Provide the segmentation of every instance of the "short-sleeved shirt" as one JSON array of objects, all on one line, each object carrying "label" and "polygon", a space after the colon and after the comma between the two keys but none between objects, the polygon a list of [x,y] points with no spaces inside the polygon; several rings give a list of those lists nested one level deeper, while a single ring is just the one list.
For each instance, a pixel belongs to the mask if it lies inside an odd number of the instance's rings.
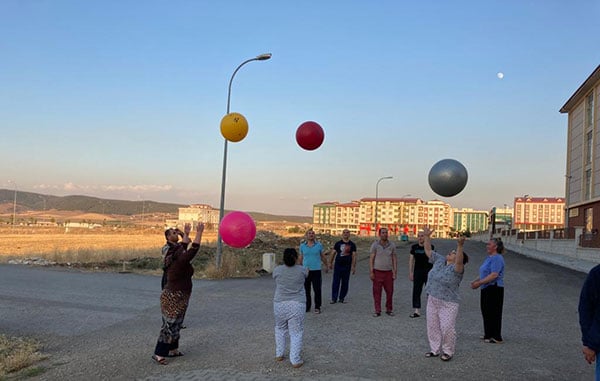
[{"label": "short-sleeved shirt", "polygon": [[322,261],[321,258],[321,254],[323,251],[323,247],[320,242],[315,241],[313,246],[308,246],[307,242],[303,242],[300,246],[300,251],[303,256],[303,261],[302,265],[310,270],[321,270],[321,265]]},{"label": "short-sleeved shirt", "polygon": [[[432,267],[432,266],[425,252],[424,246],[422,246],[417,243],[411,246],[410,254],[413,255],[415,261],[414,266],[414,270],[419,271],[419,270],[424,271],[429,271]],[[431,251],[435,250],[434,245],[431,245]]]},{"label": "short-sleeved shirt", "polygon": [[[342,240],[339,241],[334,244],[334,250],[336,251],[335,264],[336,267],[348,267],[352,265],[352,253],[357,252],[356,246],[353,241],[349,240],[347,243]],[[350,245],[350,249],[348,252],[346,245]]]},{"label": "short-sleeved shirt", "polygon": [[395,255],[395,247],[394,243],[388,240],[384,247],[379,239],[372,244],[370,249],[370,253],[375,253],[374,263],[373,268],[380,271],[392,271],[393,269],[392,255]]},{"label": "short-sleeved shirt", "polygon": [[306,301],[304,283],[308,270],[300,265],[289,266],[285,265],[278,265],[273,271],[272,275],[276,283],[276,287],[274,297],[274,302],[295,301],[305,303]]},{"label": "short-sleeved shirt", "polygon": [[489,275],[494,272],[498,273],[498,277],[493,282],[481,285],[482,289],[492,285],[496,285],[499,287],[504,287],[504,272],[505,264],[503,256],[500,254],[495,254],[493,255],[489,255],[484,261],[479,270],[479,279],[483,279]]},{"label": "short-sleeved shirt", "polygon": [[454,264],[446,264],[446,258],[434,251],[428,261],[433,264],[433,266],[428,275],[427,285],[425,289],[428,295],[444,301],[458,303],[460,299],[458,289],[464,274],[456,272]]}]

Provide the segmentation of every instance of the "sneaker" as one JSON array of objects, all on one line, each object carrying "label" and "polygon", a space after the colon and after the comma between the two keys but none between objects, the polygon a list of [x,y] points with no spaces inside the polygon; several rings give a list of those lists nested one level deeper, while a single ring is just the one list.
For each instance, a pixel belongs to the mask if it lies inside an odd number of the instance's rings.
[{"label": "sneaker", "polygon": [[338,302],[334,300],[332,300],[331,299],[330,304],[335,304]]},{"label": "sneaker", "polygon": [[389,316],[395,316],[395,313],[392,311],[386,311],[386,314]]},{"label": "sneaker", "polygon": [[339,302],[343,304],[345,304],[346,303],[344,299],[340,299]]},{"label": "sneaker", "polygon": [[381,315],[381,313],[380,312],[376,312],[371,316],[376,317],[380,317]]}]

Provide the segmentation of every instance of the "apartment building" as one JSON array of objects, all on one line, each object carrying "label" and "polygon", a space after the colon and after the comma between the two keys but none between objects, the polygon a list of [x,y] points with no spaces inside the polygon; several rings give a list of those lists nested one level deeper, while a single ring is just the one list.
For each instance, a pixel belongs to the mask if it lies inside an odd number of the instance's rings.
[{"label": "apartment building", "polygon": [[471,208],[461,208],[463,209],[453,208],[452,211],[452,226],[455,231],[460,232],[464,232],[468,231],[472,233],[478,232],[487,231],[489,227],[489,214],[487,211],[475,210]]},{"label": "apartment building", "polygon": [[451,212],[451,206],[441,201],[424,201],[418,198],[364,198],[348,203],[326,202],[313,205],[313,217],[314,229],[320,232],[339,233],[346,228],[359,235],[374,236],[380,227],[387,227],[392,235],[408,234],[413,236],[427,224],[434,228],[436,237],[448,237],[450,232]]},{"label": "apartment building", "polygon": [[341,233],[344,229],[349,229],[353,234],[358,234],[359,216],[359,202],[342,203],[336,202],[325,202],[313,205],[313,229],[318,232],[324,233],[328,233],[336,235]]},{"label": "apartment building", "polygon": [[208,225],[207,228],[217,228],[219,224],[219,210],[212,207],[206,204],[193,204],[187,207],[178,208],[178,220],[167,220],[166,225],[171,227],[178,226],[182,226],[186,223],[191,223],[195,228],[195,223],[201,221]]},{"label": "apartment building", "polygon": [[515,197],[514,202],[514,222],[513,227],[523,231],[548,230],[564,228],[564,221],[565,199],[557,197],[532,197],[527,195],[522,197]]},{"label": "apartment building", "polygon": [[589,76],[561,108],[559,112],[568,114],[567,141],[567,158],[565,180],[565,198],[566,210],[565,225],[569,227],[584,227],[585,232],[593,232],[600,228],[600,117],[600,64]]}]

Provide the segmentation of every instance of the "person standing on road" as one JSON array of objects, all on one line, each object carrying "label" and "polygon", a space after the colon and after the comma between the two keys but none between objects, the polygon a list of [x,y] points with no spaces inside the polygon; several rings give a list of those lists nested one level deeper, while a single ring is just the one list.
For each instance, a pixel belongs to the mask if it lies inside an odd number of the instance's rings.
[{"label": "person standing on road", "polygon": [[381,316],[382,287],[386,294],[386,314],[390,316],[394,316],[393,307],[393,298],[394,284],[397,274],[397,258],[394,243],[388,240],[388,228],[380,228],[379,233],[380,239],[371,244],[369,266],[370,264],[370,278],[373,284],[372,288],[373,290],[374,305],[375,311],[372,316],[377,317]]},{"label": "person standing on road", "polygon": [[[423,231],[419,231],[418,236],[418,243],[412,245],[411,247],[409,259],[409,280],[413,282],[412,299],[412,305],[414,312],[408,317],[413,318],[420,317],[421,301],[421,294],[424,286],[427,282],[428,274],[432,267],[428,257],[425,253],[424,244],[424,236]],[[435,250],[435,248],[432,244],[431,250]]]},{"label": "person standing on road", "polygon": [[310,228],[306,233],[306,240],[301,243],[299,259],[303,266],[309,269],[309,274],[305,281],[306,303],[306,312],[310,312],[312,303],[311,292],[311,284],[314,291],[315,301],[315,305],[314,314],[321,314],[322,294],[321,296],[322,285],[322,275],[321,266],[325,266],[325,271],[327,272],[328,268],[322,244],[315,239],[315,232]]},{"label": "person standing on road", "polygon": [[[184,355],[179,350],[180,331],[191,294],[194,269],[191,262],[198,252],[205,225],[200,221],[196,227],[196,237],[189,248],[190,241],[189,234],[192,226],[187,222],[184,227],[182,243],[170,245],[169,249],[164,258],[164,264],[167,274],[167,282],[160,296],[162,319],[162,326],[152,359],[163,366],[167,364],[166,357],[175,357]],[[169,228],[166,234],[168,241],[177,243],[179,236],[177,230]]]},{"label": "person standing on road", "polygon": [[286,341],[288,334],[290,338],[290,348],[289,355],[290,361],[293,367],[297,368],[303,365],[301,357],[301,353],[303,345],[303,337],[306,302],[304,284],[305,280],[308,275],[308,269],[298,264],[298,252],[293,248],[286,248],[283,254],[284,265],[280,265],[275,268],[272,275],[276,283],[276,287],[274,297],[274,302],[276,357],[276,361],[283,361],[286,347]]},{"label": "person standing on road", "polygon": [[579,322],[582,334],[582,342],[583,346],[582,350],[585,360],[590,364],[596,361],[595,372],[595,380],[600,381],[600,363],[598,356],[600,349],[600,265],[596,265],[588,274],[581,290],[578,309],[579,313]]},{"label": "person standing on road", "polygon": [[502,324],[502,316],[504,297],[504,280],[505,262],[502,254],[504,251],[504,245],[500,238],[492,238],[487,243],[486,248],[488,256],[484,261],[479,270],[479,277],[471,283],[471,289],[481,288],[480,300],[480,304],[484,327],[483,341],[487,343],[504,343],[501,332]]},{"label": "person standing on road", "polygon": [[334,304],[338,302],[345,303],[345,299],[348,294],[350,274],[355,274],[356,270],[356,261],[357,251],[355,243],[350,238],[350,232],[348,229],[344,229],[342,233],[342,239],[335,243],[332,252],[332,257],[330,261],[329,268],[333,270],[332,293],[332,298],[330,303]]},{"label": "person standing on road", "polygon": [[425,354],[426,357],[436,357],[440,355],[441,360],[450,361],[455,353],[456,339],[456,321],[459,309],[459,287],[464,275],[464,266],[468,261],[468,256],[463,250],[465,236],[459,236],[457,242],[457,248],[449,253],[444,257],[433,250],[431,243],[431,235],[434,231],[425,226],[423,233],[425,255],[433,266],[429,274],[426,290],[428,294],[426,312],[428,341],[430,346],[430,351]]}]

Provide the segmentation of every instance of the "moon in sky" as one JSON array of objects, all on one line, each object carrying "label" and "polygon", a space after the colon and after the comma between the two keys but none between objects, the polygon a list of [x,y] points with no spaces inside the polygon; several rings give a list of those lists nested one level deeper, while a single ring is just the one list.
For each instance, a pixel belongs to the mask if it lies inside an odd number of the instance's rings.
[{"label": "moon in sky", "polygon": [[503,79],[504,77],[504,73],[502,72],[498,72],[497,75],[498,79]]}]

